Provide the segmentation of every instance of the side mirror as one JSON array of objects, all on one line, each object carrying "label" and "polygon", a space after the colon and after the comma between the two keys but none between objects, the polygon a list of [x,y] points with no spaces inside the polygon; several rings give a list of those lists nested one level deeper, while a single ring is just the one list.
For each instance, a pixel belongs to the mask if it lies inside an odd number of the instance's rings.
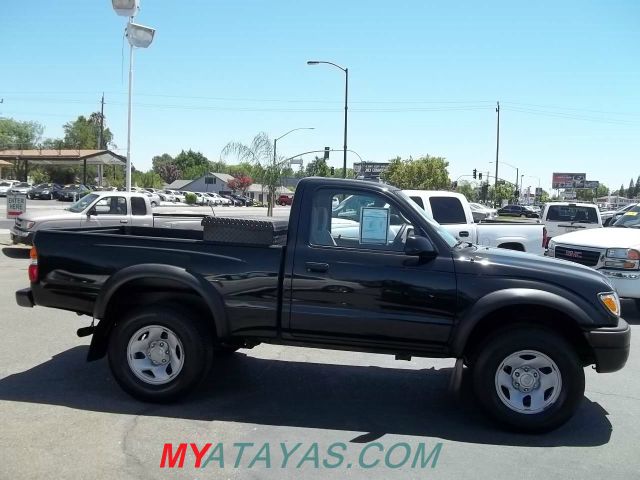
[{"label": "side mirror", "polygon": [[405,254],[411,256],[417,256],[427,258],[433,258],[437,256],[437,252],[434,247],[432,243],[425,237],[421,236],[409,235],[406,240],[405,249]]},{"label": "side mirror", "polygon": [[87,211],[87,217],[93,216],[97,215],[97,212],[95,207],[96,206],[92,207]]}]

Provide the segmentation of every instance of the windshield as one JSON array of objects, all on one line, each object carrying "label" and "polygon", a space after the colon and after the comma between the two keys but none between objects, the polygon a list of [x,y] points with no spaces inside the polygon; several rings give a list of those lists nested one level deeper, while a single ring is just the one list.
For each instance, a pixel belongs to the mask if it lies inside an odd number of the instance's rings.
[{"label": "windshield", "polygon": [[598,218],[596,206],[559,205],[550,205],[546,218],[547,221],[553,221],[577,223],[598,224]]},{"label": "windshield", "polygon": [[450,247],[454,247],[458,242],[456,238],[448,232],[438,223],[432,219],[427,215],[426,211],[421,208],[408,196],[402,192],[398,190],[397,194],[406,200],[406,202],[413,210],[416,213],[427,222],[435,229],[440,236]]},{"label": "windshield", "polygon": [[79,213],[81,212],[96,199],[100,196],[96,194],[88,194],[73,204],[66,209],[75,213]]},{"label": "windshield", "polygon": [[616,221],[613,225],[614,227],[625,228],[640,228],[640,203],[630,209]]}]

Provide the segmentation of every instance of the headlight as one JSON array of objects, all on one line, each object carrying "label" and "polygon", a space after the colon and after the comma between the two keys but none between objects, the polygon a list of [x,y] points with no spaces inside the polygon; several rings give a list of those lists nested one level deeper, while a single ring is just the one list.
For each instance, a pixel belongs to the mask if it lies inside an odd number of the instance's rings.
[{"label": "headlight", "polygon": [[28,230],[32,229],[35,225],[36,222],[32,221],[28,221],[24,223],[24,228]]},{"label": "headlight", "polygon": [[[640,251],[633,249],[616,248],[614,249],[608,249],[606,253],[605,267],[629,270],[636,270],[640,269]],[[612,259],[614,260],[607,260]]]},{"label": "headlight", "polygon": [[619,298],[616,292],[609,292],[603,293],[597,294],[601,302],[609,312],[616,316],[619,316],[621,311]]},{"label": "headlight", "polygon": [[45,194],[49,194],[50,193],[49,190],[43,190],[42,193]]}]

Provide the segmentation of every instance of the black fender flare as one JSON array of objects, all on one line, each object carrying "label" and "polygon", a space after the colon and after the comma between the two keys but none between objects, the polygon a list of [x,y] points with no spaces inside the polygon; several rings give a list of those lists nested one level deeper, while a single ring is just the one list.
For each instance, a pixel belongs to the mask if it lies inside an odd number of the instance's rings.
[{"label": "black fender flare", "polygon": [[462,357],[468,340],[478,323],[493,312],[505,307],[512,307],[520,305],[532,305],[541,306],[557,310],[574,320],[577,327],[593,325],[594,321],[581,307],[568,298],[552,292],[528,288],[513,288],[495,291],[486,295],[473,304],[459,320],[451,341],[451,355],[458,359]]},{"label": "black fender flare", "polygon": [[107,280],[101,289],[95,303],[93,317],[100,320],[95,329],[88,354],[88,361],[95,360],[104,356],[106,352],[106,346],[114,321],[106,321],[105,317],[110,301],[120,288],[132,281],[144,278],[154,278],[172,280],[183,284],[197,293],[203,300],[213,316],[217,336],[222,339],[228,335],[228,325],[226,311],[220,294],[206,280],[197,277],[182,267],[160,264],[138,264],[118,271]]}]

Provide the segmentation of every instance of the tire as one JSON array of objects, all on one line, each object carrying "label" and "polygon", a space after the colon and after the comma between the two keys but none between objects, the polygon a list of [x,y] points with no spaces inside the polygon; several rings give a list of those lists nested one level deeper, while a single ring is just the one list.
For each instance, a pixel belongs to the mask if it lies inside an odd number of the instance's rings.
[{"label": "tire", "polygon": [[521,214],[520,217],[522,218],[526,218],[526,214]]},{"label": "tire", "polygon": [[[108,358],[111,371],[115,379],[122,389],[137,399],[148,402],[163,403],[175,401],[185,396],[196,388],[206,376],[212,364],[212,334],[198,319],[197,315],[181,309],[173,305],[161,305],[135,310],[125,316],[123,320],[116,324],[111,334],[108,346]],[[140,368],[135,369],[130,365],[137,360],[146,361],[148,369]],[[161,340],[169,340],[175,345],[173,349],[167,341],[167,347],[159,348]],[[154,343],[151,338],[155,340],[155,349],[148,357],[146,353]],[[167,367],[162,369],[161,358],[167,361]],[[157,375],[149,373],[151,368],[156,369]],[[151,340],[144,337],[147,329]],[[156,363],[152,363],[152,355],[156,356]],[[163,355],[163,351],[170,351],[168,356]],[[135,342],[136,337],[143,340]],[[171,334],[175,335],[172,341]]]},{"label": "tire", "polygon": [[150,202],[150,203],[152,207],[156,207],[158,206],[157,202],[154,201]]},{"label": "tire", "polygon": [[[584,369],[573,347],[559,335],[550,330],[532,325],[499,330],[486,341],[478,351],[478,355],[472,363],[472,378],[475,395],[485,412],[496,421],[509,429],[529,433],[542,433],[558,428],[573,415],[583,397],[585,388]],[[525,389],[525,384],[530,386],[527,393],[515,388]],[[535,365],[546,365],[538,370]],[[516,383],[517,376],[523,384]]]}]

